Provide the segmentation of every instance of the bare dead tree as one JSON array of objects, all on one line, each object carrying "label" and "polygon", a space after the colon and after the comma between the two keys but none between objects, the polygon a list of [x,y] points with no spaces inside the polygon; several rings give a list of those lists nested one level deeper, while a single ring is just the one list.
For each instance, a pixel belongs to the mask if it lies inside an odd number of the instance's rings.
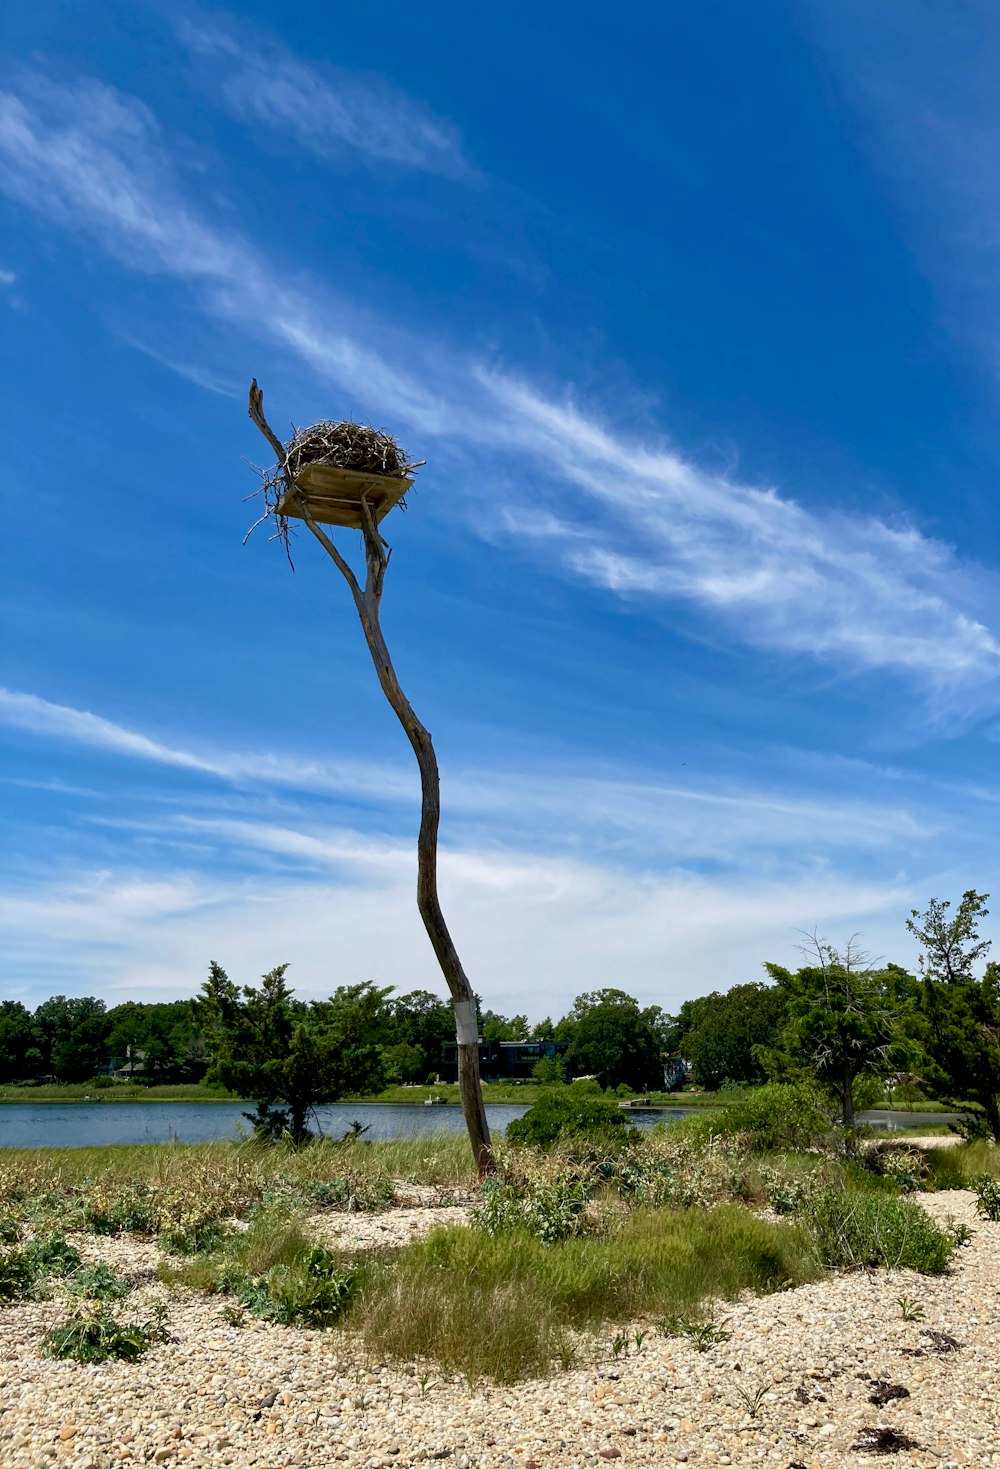
[{"label": "bare dead tree", "polygon": [[[417,907],[450,992],[455,1012],[460,1096],[476,1166],[481,1176],[494,1170],[494,1158],[482,1094],[479,1065],[478,1032],[475,997],[444,918],[438,894],[437,862],[440,815],[440,775],[431,735],[418,718],[399,684],[380,625],[380,605],[391,552],[379,531],[367,499],[361,499],[366,570],[364,586],[332,540],[310,516],[303,499],[301,514],[308,528],[335,565],[349,586],[382,690],[402,726],[416,758],[421,782],[421,815],[417,845]],[[273,450],[283,471],[287,473],[286,449],[263,417],[263,393],[254,379],[249,390],[249,415]],[[286,480],[287,491],[295,488],[289,476]]]}]

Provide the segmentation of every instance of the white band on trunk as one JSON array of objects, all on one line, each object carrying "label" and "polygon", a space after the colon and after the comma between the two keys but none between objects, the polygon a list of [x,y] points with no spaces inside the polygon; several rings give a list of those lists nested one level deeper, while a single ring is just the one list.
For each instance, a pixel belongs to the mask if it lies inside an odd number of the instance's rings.
[{"label": "white band on trunk", "polygon": [[459,1045],[466,1045],[477,1044],[479,1039],[476,1006],[474,1001],[463,1000],[454,1002],[454,1010],[457,1041]]}]

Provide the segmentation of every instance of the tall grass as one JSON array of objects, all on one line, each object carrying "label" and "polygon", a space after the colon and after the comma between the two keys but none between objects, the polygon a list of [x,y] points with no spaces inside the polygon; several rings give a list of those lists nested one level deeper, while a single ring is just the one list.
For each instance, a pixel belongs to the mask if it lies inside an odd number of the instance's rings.
[{"label": "tall grass", "polygon": [[927,1187],[932,1190],[965,1189],[972,1187],[972,1180],[984,1174],[994,1178],[1000,1178],[1000,1147],[991,1141],[983,1139],[946,1148],[928,1149],[926,1153],[928,1172]]},{"label": "tall grass", "polygon": [[126,1184],[147,1183],[157,1187],[188,1186],[193,1174],[229,1179],[254,1177],[264,1188],[279,1181],[306,1184],[349,1172],[369,1178],[404,1179],[422,1183],[459,1186],[473,1183],[474,1178],[467,1138],[460,1135],[435,1135],[414,1139],[369,1143],[342,1143],[324,1139],[298,1151],[287,1145],[261,1146],[253,1142],[169,1143],[54,1149],[6,1149],[0,1152],[0,1189],[17,1186],[31,1190],[74,1188],[97,1181]]},{"label": "tall grass", "polygon": [[565,1363],[567,1332],[638,1319],[690,1315],[709,1298],[731,1299],[746,1289],[764,1293],[817,1277],[822,1272],[808,1233],[795,1225],[767,1223],[732,1205],[708,1211],[636,1211],[612,1236],[573,1238],[551,1245],[523,1233],[488,1235],[476,1230],[441,1228],[374,1268],[349,1314],[348,1324],[360,1330],[372,1350],[408,1359],[433,1358],[447,1371],[505,1382],[548,1373],[555,1359]]}]

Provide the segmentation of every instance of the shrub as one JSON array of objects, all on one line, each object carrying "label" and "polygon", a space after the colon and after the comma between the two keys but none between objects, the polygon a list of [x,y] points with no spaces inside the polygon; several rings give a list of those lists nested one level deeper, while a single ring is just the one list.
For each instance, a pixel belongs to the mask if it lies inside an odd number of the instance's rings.
[{"label": "shrub", "polygon": [[230,1230],[211,1207],[207,1208],[196,1205],[167,1221],[159,1234],[159,1245],[171,1254],[189,1255],[210,1252],[217,1249]]},{"label": "shrub", "polygon": [[36,1273],[60,1276],[69,1275],[80,1269],[81,1259],[80,1252],[60,1235],[35,1240],[27,1248],[26,1253]]},{"label": "shrub", "polygon": [[13,1212],[2,1212],[0,1216],[0,1244],[8,1245],[18,1243],[23,1235],[23,1228],[21,1222]]},{"label": "shrub", "polygon": [[587,1183],[577,1172],[564,1171],[547,1176],[540,1171],[526,1178],[488,1179],[483,1184],[483,1202],[472,1214],[472,1225],[490,1235],[521,1230],[546,1243],[553,1243],[585,1232],[584,1210],[590,1195]]},{"label": "shrub", "polygon": [[36,1278],[36,1271],[29,1257],[23,1251],[7,1251],[0,1253],[0,1301],[9,1301],[22,1300],[30,1295]]},{"label": "shrub", "polygon": [[530,1107],[525,1115],[509,1124],[506,1133],[507,1141],[520,1147],[533,1146],[548,1148],[558,1141],[580,1139],[596,1145],[620,1148],[628,1133],[627,1120],[621,1108],[603,1098],[599,1091],[590,1092],[575,1084],[569,1088],[545,1093]]},{"label": "shrub", "polygon": [[831,1188],[820,1191],[809,1203],[804,1214],[814,1230],[822,1259],[832,1267],[863,1266],[910,1269],[927,1274],[941,1274],[946,1270],[957,1245],[952,1235],[936,1226],[919,1205],[889,1194],[866,1192],[850,1188]]},{"label": "shrub", "polygon": [[263,1276],[251,1277],[235,1266],[228,1269],[219,1277],[218,1288],[221,1293],[234,1295],[241,1305],[260,1317],[283,1324],[323,1329],[333,1325],[343,1311],[357,1284],[358,1272],[345,1266],[334,1253],[320,1246],[312,1246],[290,1264],[275,1264]]},{"label": "shrub", "polygon": [[1000,1222],[1000,1180],[987,1174],[981,1174],[970,1180],[977,1195],[977,1211],[984,1217],[993,1222]]},{"label": "shrub", "polygon": [[91,1308],[82,1307],[64,1322],[47,1333],[41,1344],[42,1354],[51,1358],[75,1360],[87,1364],[99,1363],[113,1359],[136,1360],[155,1342],[168,1339],[165,1311],[161,1304],[151,1319],[144,1322],[119,1323],[104,1307]]},{"label": "shrub", "polygon": [[918,1148],[908,1145],[899,1145],[891,1141],[881,1141],[865,1151],[860,1158],[864,1167],[875,1175],[891,1180],[904,1192],[912,1192],[923,1186],[929,1171],[925,1157]]},{"label": "shrub", "polygon": [[95,1300],[115,1300],[124,1298],[132,1288],[129,1282],[108,1266],[102,1263],[96,1263],[77,1270],[68,1283],[68,1288],[72,1294]]},{"label": "shrub", "polygon": [[639,1206],[680,1208],[706,1207],[713,1203],[745,1196],[749,1181],[737,1166],[732,1143],[699,1130],[701,1137],[692,1131],[670,1128],[621,1157],[614,1174],[622,1197]]},{"label": "shrub", "polygon": [[101,1236],[129,1232],[152,1236],[158,1232],[160,1221],[158,1202],[151,1187],[144,1183],[137,1183],[127,1188],[117,1188],[109,1181],[91,1188],[83,1197],[81,1225],[83,1229]]},{"label": "shrub", "polygon": [[774,1084],[746,1088],[731,1098],[711,1119],[712,1127],[721,1135],[741,1135],[750,1149],[756,1152],[800,1151],[830,1146],[835,1131],[819,1090],[808,1084]]}]

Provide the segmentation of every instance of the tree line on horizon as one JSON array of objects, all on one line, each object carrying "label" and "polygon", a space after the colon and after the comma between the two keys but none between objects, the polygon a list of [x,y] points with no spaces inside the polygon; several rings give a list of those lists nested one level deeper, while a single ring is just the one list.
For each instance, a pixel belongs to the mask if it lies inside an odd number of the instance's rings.
[{"label": "tree line on horizon", "polygon": [[[551,1085],[588,1075],[606,1089],[662,1090],[665,1058],[683,1058],[692,1081],[706,1089],[810,1077],[826,1089],[849,1127],[856,1108],[875,1100],[890,1079],[911,1093],[971,1106],[970,1122],[1000,1139],[1000,964],[988,961],[980,979],[975,971],[991,945],[978,934],[988,896],[969,889],[954,910],[948,901],[932,900],[925,913],[913,910],[906,926],[921,946],[917,975],[894,963],[875,962],[851,941],[842,952],[814,937],[805,945],[799,969],[765,963],[769,982],[749,982],[685,1001],[673,1015],[611,986],[579,995],[566,1015],[531,1025],[525,1015],[506,1016],[480,1005],[480,1033],[484,1042],[551,1040],[564,1043],[535,1066],[535,1080]],[[239,986],[214,962],[198,997],[162,1003],[125,1002],[109,1009],[100,998],[53,996],[31,1012],[17,1000],[0,1000],[0,1083],[51,1077],[61,1082],[88,1082],[116,1068],[142,1084],[213,1081],[260,1103],[260,1131],[304,1136],[310,1108],[345,1095],[374,1094],[392,1083],[433,1082],[455,1030],[452,1005],[425,989],[400,995],[367,982],[340,987],[326,1000],[296,999],[279,964],[256,985]]]}]

